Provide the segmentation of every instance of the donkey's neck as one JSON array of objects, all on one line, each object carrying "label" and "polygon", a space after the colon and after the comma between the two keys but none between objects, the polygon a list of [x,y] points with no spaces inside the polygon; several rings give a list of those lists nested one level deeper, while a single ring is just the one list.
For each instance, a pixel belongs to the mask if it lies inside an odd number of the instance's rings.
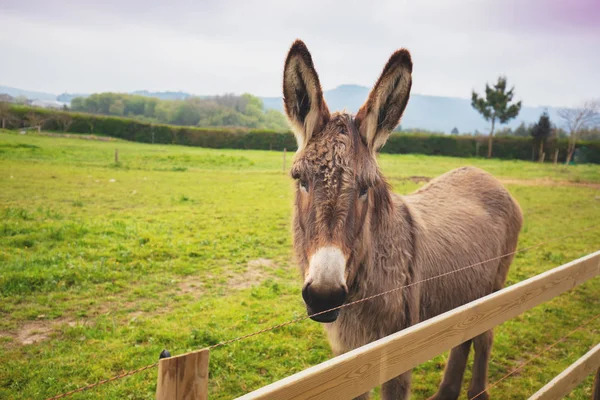
[{"label": "donkey's neck", "polygon": [[410,283],[413,279],[413,274],[411,261],[413,257],[415,244],[413,222],[409,207],[405,203],[402,197],[391,192],[387,184],[383,183],[380,187],[374,188],[372,201],[362,241],[358,251],[362,253],[357,259],[361,261],[357,268],[357,272],[351,288],[351,297],[362,298]]}]

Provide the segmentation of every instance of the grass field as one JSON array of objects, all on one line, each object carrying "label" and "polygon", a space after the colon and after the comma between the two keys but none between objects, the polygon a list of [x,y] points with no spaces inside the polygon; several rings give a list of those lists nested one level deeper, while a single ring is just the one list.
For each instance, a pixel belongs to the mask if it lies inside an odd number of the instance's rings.
[{"label": "grass field", "polygon": [[[200,348],[304,315],[299,278],[293,261],[291,239],[292,181],[282,170],[282,152],[221,150],[23,135],[0,130],[0,399],[44,398],[154,362],[164,347],[177,354]],[[416,177],[432,177],[462,165],[477,165],[502,179],[524,209],[525,221],[519,247],[524,247],[600,224],[600,166],[556,166],[525,162],[383,154],[378,161],[396,192],[409,193],[422,185]],[[328,359],[331,355],[320,324],[306,320],[211,352],[210,381],[211,399],[229,399]],[[491,383],[600,311],[600,277],[581,286],[498,327],[490,367]],[[491,390],[492,398],[525,399],[600,340],[600,321],[596,321]],[[512,284],[599,249],[599,228],[516,255],[507,283]],[[155,396],[156,368],[76,395],[72,398],[109,399],[146,399]],[[413,398],[421,399],[435,393],[447,357],[447,353],[417,368],[413,376]],[[568,397],[585,400],[591,395],[592,383],[590,377]],[[114,164],[114,148],[119,147],[120,163]]]}]

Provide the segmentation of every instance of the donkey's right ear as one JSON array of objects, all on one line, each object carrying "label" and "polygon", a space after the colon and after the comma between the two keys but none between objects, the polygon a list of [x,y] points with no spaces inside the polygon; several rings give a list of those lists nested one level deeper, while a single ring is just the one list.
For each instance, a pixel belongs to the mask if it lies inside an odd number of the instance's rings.
[{"label": "donkey's right ear", "polygon": [[284,108],[297,140],[299,150],[306,146],[311,137],[325,126],[330,116],[329,111],[324,99],[319,79],[313,64],[311,56],[305,44],[301,40],[296,40],[290,49],[285,62],[283,84]]},{"label": "donkey's right ear", "polygon": [[363,139],[370,149],[374,152],[381,148],[385,143],[390,135],[392,130],[397,126],[409,100],[412,81],[412,70],[413,66],[410,54],[407,49],[400,49],[391,56],[378,80],[365,103],[358,112],[355,118],[355,122]]}]

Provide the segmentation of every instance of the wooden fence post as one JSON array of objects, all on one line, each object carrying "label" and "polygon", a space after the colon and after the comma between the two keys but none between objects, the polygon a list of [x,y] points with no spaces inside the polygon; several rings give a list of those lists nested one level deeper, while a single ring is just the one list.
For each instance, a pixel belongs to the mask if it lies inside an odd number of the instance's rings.
[{"label": "wooden fence post", "polygon": [[116,148],[115,151],[115,164],[118,164],[119,160],[118,148]]},{"label": "wooden fence post", "polygon": [[203,349],[201,350],[177,356],[160,359],[158,369],[158,378],[156,396],[156,400],[208,400],[209,349]]},{"label": "wooden fence post", "polygon": [[283,169],[284,173],[286,169],[286,154],[287,150],[288,149],[284,148],[283,153]]}]

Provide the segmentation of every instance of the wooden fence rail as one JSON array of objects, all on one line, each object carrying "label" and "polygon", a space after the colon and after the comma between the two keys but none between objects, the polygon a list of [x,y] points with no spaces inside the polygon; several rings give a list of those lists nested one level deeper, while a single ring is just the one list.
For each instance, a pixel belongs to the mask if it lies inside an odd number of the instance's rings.
[{"label": "wooden fence rail", "polygon": [[550,400],[563,398],[587,377],[593,372],[600,368],[600,343],[592,349],[533,395],[529,400]]},{"label": "wooden fence rail", "polygon": [[[600,275],[600,250],[589,255],[536,276],[391,335],[332,359],[240,397],[239,400],[260,399],[294,400],[301,399],[350,399],[362,394],[404,372],[498,325],[595,277]],[[207,399],[208,393],[208,349],[160,360],[157,389],[157,400]],[[596,368],[600,365],[600,345],[598,345],[539,391],[533,396],[534,400],[559,398],[571,390]],[[598,369],[593,399],[600,400],[600,369]]]},{"label": "wooden fence rail", "polygon": [[259,399],[291,400],[296,399],[351,399],[405,372],[451,348],[496,326],[595,277],[600,275],[600,250],[589,255],[536,276],[391,335],[305,370],[243,396],[240,400]]}]

